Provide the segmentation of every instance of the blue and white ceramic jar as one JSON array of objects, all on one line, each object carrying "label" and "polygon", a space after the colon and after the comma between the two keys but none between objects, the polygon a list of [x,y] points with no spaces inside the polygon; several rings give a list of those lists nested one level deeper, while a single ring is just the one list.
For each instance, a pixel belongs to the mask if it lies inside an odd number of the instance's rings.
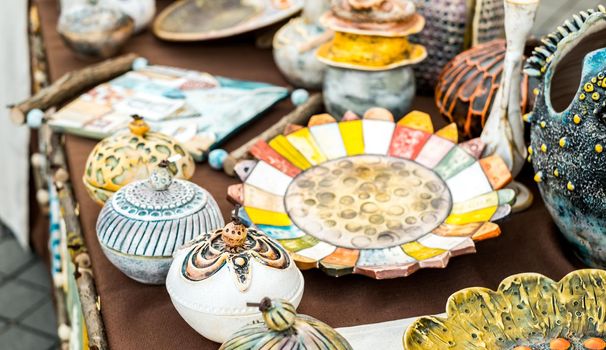
[{"label": "blue and white ceramic jar", "polygon": [[606,144],[606,47],[585,55],[580,86],[569,106],[561,112],[556,112],[551,101],[552,79],[558,65],[567,54],[574,53],[579,43],[590,35],[603,34],[606,29],[606,8],[600,5],[597,10],[582,11],[544,39],[545,45],[537,48],[527,62],[525,70],[528,75],[536,77],[540,80],[534,111],[524,118],[531,123],[531,144],[528,150],[535,170],[535,178],[546,206],[558,227],[572,245],[577,256],[588,265],[606,269],[606,154],[605,150]]},{"label": "blue and white ceramic jar", "polygon": [[119,190],[106,202],[98,218],[97,227],[98,240],[107,258],[127,276],[142,283],[153,284],[164,284],[172,260],[173,253],[184,244],[204,233],[222,227],[224,222],[217,204],[210,193],[193,183],[185,180],[174,179],[167,161],[163,161],[147,180],[130,183]]}]

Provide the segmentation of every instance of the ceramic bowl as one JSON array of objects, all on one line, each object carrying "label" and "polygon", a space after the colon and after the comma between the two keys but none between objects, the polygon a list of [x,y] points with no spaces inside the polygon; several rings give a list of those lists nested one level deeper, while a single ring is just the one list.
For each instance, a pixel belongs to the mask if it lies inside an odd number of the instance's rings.
[{"label": "ceramic bowl", "polygon": [[222,227],[224,223],[218,206],[210,193],[193,183],[183,180],[173,179],[166,162],[162,162],[147,180],[133,182],[123,187],[107,201],[98,218],[96,229],[100,244],[107,258],[127,276],[142,283],[151,284],[164,284],[172,260],[173,252],[187,242],[207,231]]},{"label": "ceramic bowl", "polygon": [[604,320],[604,310],[606,306],[606,271],[589,269],[572,272],[557,283],[544,276],[533,273],[514,275],[503,280],[496,291],[484,288],[468,288],[454,294],[449,298],[446,309],[447,317],[423,317],[419,319],[408,328],[403,339],[405,350],[440,350],[511,349],[520,350],[565,349],[571,350],[602,349],[606,348],[606,330]]},{"label": "ceramic bowl", "polygon": [[259,308],[248,304],[257,302],[266,296],[283,299],[297,306],[302,298],[304,283],[302,275],[285,250],[275,241],[256,229],[247,228],[238,222],[232,222],[223,228],[202,236],[186,247],[177,252],[167,277],[166,286],[174,306],[184,320],[199,333],[212,341],[223,342],[232,334],[245,325],[263,318]]},{"label": "ceramic bowl", "polygon": [[61,15],[57,29],[65,43],[78,54],[85,57],[100,58],[108,58],[117,54],[124,44],[133,34],[135,26],[133,19],[123,12],[116,8],[97,5],[83,5],[85,4],[67,8]]}]

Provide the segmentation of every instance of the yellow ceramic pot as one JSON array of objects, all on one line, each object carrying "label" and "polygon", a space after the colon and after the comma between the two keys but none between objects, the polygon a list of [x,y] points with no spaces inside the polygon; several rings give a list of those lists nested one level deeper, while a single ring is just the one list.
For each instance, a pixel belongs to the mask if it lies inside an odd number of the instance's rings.
[{"label": "yellow ceramic pot", "polygon": [[174,173],[176,178],[188,179],[192,177],[195,169],[195,164],[192,158],[177,141],[164,134],[149,131],[149,126],[138,116],[129,125],[129,130],[118,133],[103,140],[97,144],[89,156],[86,165],[83,181],[91,198],[101,205],[123,186],[133,181],[146,179],[162,160],[171,160],[170,170]]}]

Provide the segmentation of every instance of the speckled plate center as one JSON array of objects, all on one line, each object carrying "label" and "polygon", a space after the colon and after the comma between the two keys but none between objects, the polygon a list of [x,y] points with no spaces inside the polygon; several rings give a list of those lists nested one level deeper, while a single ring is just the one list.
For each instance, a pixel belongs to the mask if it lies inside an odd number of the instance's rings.
[{"label": "speckled plate center", "polygon": [[415,240],[439,226],[449,214],[452,204],[451,195],[446,185],[440,177],[432,171],[413,161],[379,155],[361,155],[332,160],[311,168],[298,175],[286,190],[285,203],[286,210],[293,223],[310,235],[320,240],[340,247],[357,249],[364,248],[368,249],[392,247]]}]

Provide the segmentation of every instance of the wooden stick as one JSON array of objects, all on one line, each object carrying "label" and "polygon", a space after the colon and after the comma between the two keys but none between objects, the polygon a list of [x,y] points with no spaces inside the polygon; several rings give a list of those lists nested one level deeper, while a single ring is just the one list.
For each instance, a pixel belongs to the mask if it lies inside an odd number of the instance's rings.
[{"label": "wooden stick", "polygon": [[281,118],[278,122],[258,136],[252,139],[237,149],[231,152],[225,160],[223,167],[224,172],[230,176],[235,176],[234,168],[237,162],[247,157],[249,151],[256,142],[260,140],[264,140],[267,141],[283,132],[286,126],[290,124],[306,124],[307,121],[311,116],[320,112],[323,105],[322,93],[315,93],[309,97],[308,101],[298,107],[293,111],[287,115]]},{"label": "wooden stick", "polygon": [[130,70],[135,59],[140,57],[134,53],[130,53],[116,58],[104,61],[98,64],[92,65],[85,68],[67,73],[50,85],[40,90],[33,96],[23,101],[11,106],[10,117],[16,124],[21,124],[25,123],[27,113],[33,109],[38,109],[45,110],[50,107],[57,106],[78,95],[84,91],[98,84],[109,80]]}]

